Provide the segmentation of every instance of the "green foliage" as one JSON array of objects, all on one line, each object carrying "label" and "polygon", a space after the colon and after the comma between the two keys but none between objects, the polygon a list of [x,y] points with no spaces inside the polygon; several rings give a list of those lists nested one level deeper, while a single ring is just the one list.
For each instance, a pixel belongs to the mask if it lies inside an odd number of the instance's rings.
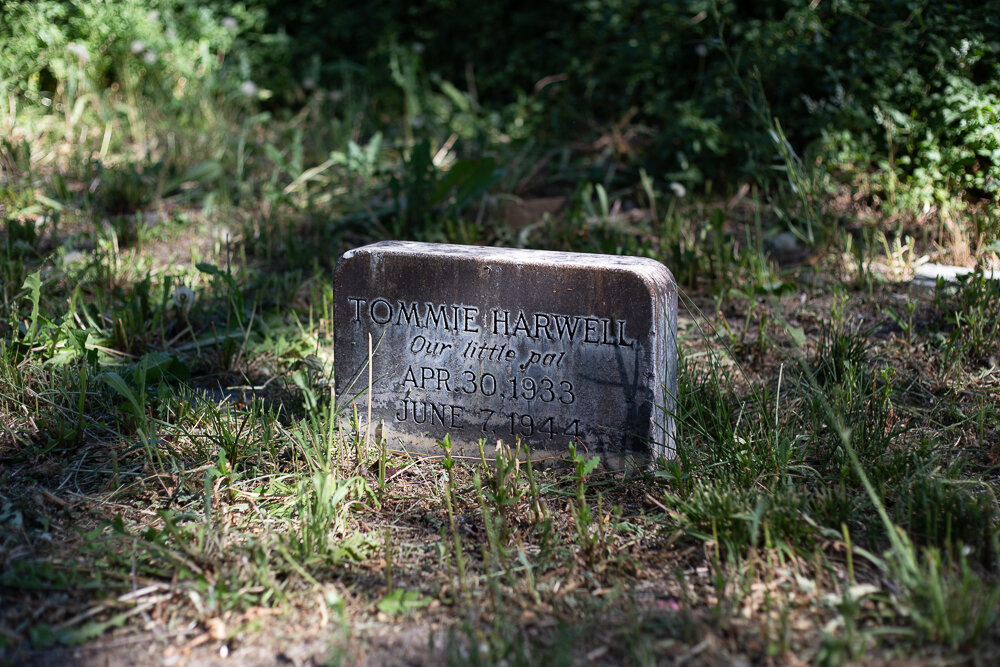
[{"label": "green foliage", "polygon": [[479,234],[473,225],[461,221],[461,213],[473,203],[480,200],[499,179],[494,159],[459,160],[444,174],[434,164],[429,140],[423,139],[412,148],[409,159],[404,160],[400,176],[392,178],[391,187],[396,203],[396,210],[389,228],[392,238],[415,238],[425,240],[453,240],[469,244],[479,240]]},{"label": "green foliage", "polygon": [[578,452],[574,443],[570,443],[568,447],[569,457],[573,467],[576,500],[573,508],[577,539],[582,553],[587,562],[592,565],[601,561],[607,556],[609,544],[608,536],[609,528],[606,524],[607,518],[602,516],[602,500],[599,493],[596,511],[587,497],[587,479],[597,468],[600,463],[600,457],[587,457],[582,453]]},{"label": "green foliage", "polygon": [[230,21],[222,21],[228,15],[188,0],[149,0],[140,3],[37,0],[6,0],[0,13],[0,34],[6,46],[0,61],[0,91],[20,95],[36,104],[68,110],[86,93],[106,89],[119,90],[127,96],[143,95],[162,104],[174,105],[188,95],[207,93],[215,86],[239,84],[239,62],[231,63],[221,57],[235,47],[239,26],[249,27],[262,17],[235,5],[227,8]]},{"label": "green foliage", "polygon": [[296,506],[299,523],[299,533],[289,537],[291,552],[309,568],[327,566],[349,560],[356,559],[373,545],[367,540],[341,540],[337,539],[352,503],[373,493],[368,484],[362,477],[340,479],[331,473],[316,472],[311,479],[302,479],[296,493]]},{"label": "green foliage", "polygon": [[[799,151],[812,144],[827,161],[880,169],[885,189],[903,181],[915,201],[928,201],[967,187],[995,199],[997,191],[997,53],[995,4],[899,0],[874,4],[850,0],[819,4],[774,0],[747,5],[699,0],[657,4],[633,0],[599,3],[566,1],[531,9],[504,2],[471,6],[468,2],[382,3],[376,8],[346,10],[314,0],[293,5],[267,1],[262,32],[253,37],[272,48],[255,51],[256,66],[283,94],[318,85],[340,86],[347,53],[353,65],[368,69],[372,88],[398,91],[382,103],[405,105],[408,122],[420,116],[430,100],[420,90],[430,82],[446,82],[475,90],[471,103],[491,108],[516,107],[527,90],[545,102],[543,116],[527,121],[558,133],[586,118],[584,108],[605,123],[627,115],[657,128],[653,149],[643,160],[672,179],[696,185],[741,165],[758,175],[782,166],[783,147]],[[780,127],[789,135],[773,143],[768,136]],[[303,78],[299,63],[310,62]]]},{"label": "green foliage", "polygon": [[415,591],[409,591],[402,589],[395,589],[389,593],[377,603],[377,607],[381,612],[391,616],[396,616],[425,607],[430,604],[432,600]]},{"label": "green foliage", "polygon": [[871,7],[868,12],[847,2],[831,36],[831,47],[843,50],[829,76],[842,87],[825,143],[832,148],[834,141],[860,156],[875,153],[875,144],[886,146],[880,165],[888,179],[894,178],[893,167],[898,166],[918,197],[926,199],[940,198],[958,188],[971,186],[993,199],[997,191],[995,118],[997,101],[996,16],[985,17],[977,12],[984,6],[976,3],[915,3],[893,2]]},{"label": "green foliage", "polygon": [[[966,554],[962,553],[952,562],[946,562],[938,549],[918,550],[904,530],[892,523],[883,501],[866,473],[865,468],[851,445],[851,433],[841,427],[839,433],[853,469],[878,515],[887,534],[890,546],[883,559],[868,556],[884,571],[889,573],[897,581],[900,588],[898,595],[910,616],[912,625],[927,639],[956,646],[980,637],[1000,619],[997,605],[1000,600],[1000,583],[993,581],[988,583],[970,567]],[[991,543],[996,554],[998,542],[994,528]]]},{"label": "green foliage", "polygon": [[36,221],[28,219],[9,218],[5,222],[5,245],[4,249],[7,261],[10,261],[33,255],[37,252],[42,233]]},{"label": "green foliage", "polygon": [[808,501],[805,495],[793,487],[778,487],[766,494],[746,490],[726,482],[707,479],[695,487],[691,494],[677,501],[678,518],[681,526],[689,534],[718,544],[727,552],[739,552],[761,544],[770,546],[777,542],[789,544],[808,544],[814,529],[802,520],[807,514]]},{"label": "green foliage", "polygon": [[935,294],[935,302],[941,312],[945,323],[951,330],[946,343],[946,361],[956,361],[987,362],[995,365],[997,357],[1000,353],[1000,281],[985,274],[981,266],[976,271],[961,277],[957,289],[939,281]]},{"label": "green foliage", "polygon": [[913,541],[919,544],[964,549],[988,568],[995,555],[993,551],[997,537],[998,504],[987,485],[970,480],[949,478],[932,470],[922,469],[905,482],[898,491],[898,500],[893,512],[899,524],[905,528]]},{"label": "green foliage", "polygon": [[[7,588],[22,590],[65,590],[79,583],[78,578],[72,568],[59,567],[48,561],[33,562],[21,560],[12,560],[0,576],[0,584]],[[0,517],[7,523],[10,519],[10,513],[5,506],[4,512]]]},{"label": "green foliage", "polygon": [[482,473],[486,488],[481,489],[483,502],[488,501],[491,512],[484,509],[484,520],[493,521],[485,516],[489,514],[496,517],[495,526],[490,525],[486,528],[494,533],[497,548],[501,551],[506,546],[511,530],[512,519],[511,514],[515,506],[528,491],[523,485],[519,471],[520,467],[521,445],[519,439],[513,449],[499,442],[496,449],[494,465],[491,471],[485,457],[484,448],[485,440],[479,440],[478,445],[483,469]]},{"label": "green foliage", "polygon": [[[289,5],[268,0],[248,8],[228,1],[155,0],[101,3],[9,0],[0,19],[0,36],[8,46],[0,58],[0,87],[40,113],[62,112],[75,120],[101,96],[145,101],[149,115],[169,117],[176,126],[216,125],[221,115],[248,113],[262,101],[280,114],[284,105],[298,106],[324,88],[368,116],[402,115],[401,127],[377,121],[354,130],[353,142],[382,128],[391,142],[401,136],[406,160],[392,187],[395,201],[391,234],[474,241],[481,237],[474,228],[442,229],[479,194],[496,183],[493,169],[460,168],[473,190],[452,183],[447,212],[439,168],[430,159],[451,134],[459,153],[477,157],[511,141],[557,141],[578,131],[581,124],[604,126],[626,118],[652,139],[616,147],[615,159],[692,187],[718,180],[749,177],[776,194],[774,211],[782,223],[811,244],[823,240],[827,226],[817,196],[823,168],[872,170],[871,184],[889,204],[914,210],[964,194],[996,200],[1000,159],[997,16],[979,3],[897,0],[873,5],[855,0],[819,4],[772,0],[745,7],[737,3],[696,0],[661,4],[630,0],[605,3],[559,1],[556,7],[524,8],[505,1],[485,7],[462,1],[413,4],[395,1],[362,10],[314,0]],[[244,180],[247,166],[261,158],[243,142],[227,151],[211,150]],[[128,133],[142,142],[146,123],[132,116]],[[289,179],[305,175],[308,165],[298,162]],[[207,115],[189,113],[195,100]],[[118,112],[107,106],[102,122]],[[281,102],[267,101],[273,89]]]}]

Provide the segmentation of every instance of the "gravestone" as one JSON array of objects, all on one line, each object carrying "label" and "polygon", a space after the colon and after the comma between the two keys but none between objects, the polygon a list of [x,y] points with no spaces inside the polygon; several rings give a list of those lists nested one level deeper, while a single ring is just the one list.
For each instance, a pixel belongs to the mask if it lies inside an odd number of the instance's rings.
[{"label": "gravestone", "polygon": [[371,385],[372,427],[379,425],[391,448],[440,455],[436,441],[450,433],[454,454],[478,456],[477,440],[484,439],[489,453],[498,439],[512,445],[516,437],[531,448],[534,459],[563,454],[572,440],[616,469],[646,465],[652,457],[673,454],[677,293],[672,275],[662,264],[650,259],[589,254],[388,241],[346,252],[335,268],[335,388],[339,403],[356,402],[360,419],[366,420],[369,396],[369,334],[372,348]]}]

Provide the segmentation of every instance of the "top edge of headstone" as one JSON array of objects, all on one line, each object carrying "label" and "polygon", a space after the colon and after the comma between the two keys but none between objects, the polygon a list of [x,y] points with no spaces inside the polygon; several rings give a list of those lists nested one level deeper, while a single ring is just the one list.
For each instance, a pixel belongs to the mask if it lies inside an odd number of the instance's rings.
[{"label": "top edge of headstone", "polygon": [[524,265],[535,265],[553,267],[600,267],[634,272],[658,282],[663,280],[672,285],[676,284],[672,274],[668,268],[657,260],[641,257],[513,248],[405,241],[382,241],[350,250],[341,255],[341,260],[349,260],[358,255],[433,256]]}]

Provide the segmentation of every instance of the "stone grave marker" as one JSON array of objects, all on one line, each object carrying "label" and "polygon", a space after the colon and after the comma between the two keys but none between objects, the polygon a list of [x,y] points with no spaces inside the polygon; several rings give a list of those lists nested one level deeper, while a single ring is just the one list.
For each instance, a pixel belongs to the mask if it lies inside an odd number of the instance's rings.
[{"label": "stone grave marker", "polygon": [[335,268],[334,317],[335,388],[340,405],[354,400],[363,421],[367,412],[369,334],[372,342],[371,393],[372,419],[392,448],[440,455],[436,441],[450,433],[455,454],[478,456],[477,440],[484,439],[489,454],[498,439],[512,445],[516,437],[531,448],[533,458],[564,454],[569,441],[582,442],[588,452],[601,455],[609,466],[622,468],[646,465],[652,457],[673,454],[677,297],[675,280],[663,265],[650,259],[589,254],[388,241],[346,252]]}]

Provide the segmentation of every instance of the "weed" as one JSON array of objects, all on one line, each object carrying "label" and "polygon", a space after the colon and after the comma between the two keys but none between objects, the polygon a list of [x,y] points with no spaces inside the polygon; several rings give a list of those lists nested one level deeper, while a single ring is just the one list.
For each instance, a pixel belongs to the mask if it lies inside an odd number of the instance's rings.
[{"label": "weed", "polygon": [[973,480],[946,477],[925,464],[912,473],[896,492],[897,501],[893,511],[894,517],[917,545],[928,545],[973,556],[988,568],[996,556],[993,550],[997,535],[997,503],[988,486]]},{"label": "weed", "polygon": [[592,566],[606,557],[608,545],[606,518],[602,516],[601,500],[599,495],[596,514],[587,499],[586,479],[596,469],[600,462],[600,457],[587,457],[577,451],[574,443],[569,444],[569,457],[574,469],[575,500],[574,509],[574,520],[579,548],[588,564]]},{"label": "weed", "polygon": [[[973,572],[964,553],[960,554],[955,565],[946,564],[938,550],[932,548],[920,551],[915,547],[905,532],[892,523],[881,499],[865,473],[845,431],[841,431],[854,471],[858,475],[888,534],[891,547],[883,559],[874,559],[879,566],[893,576],[900,586],[902,600],[916,628],[929,639],[956,646],[978,637],[998,620],[998,604],[1000,600],[1000,585],[995,582],[986,585],[981,576]],[[995,553],[997,539],[995,531],[992,539]]]},{"label": "weed", "polygon": [[456,524],[454,504],[454,471],[455,461],[452,457],[450,435],[446,435],[444,439],[438,443],[444,454],[441,464],[446,473],[444,493],[445,503],[447,510],[449,526],[453,542],[455,564],[457,576],[457,590],[461,591],[466,604],[471,605],[471,600],[466,576],[465,561],[461,540]]},{"label": "weed", "polygon": [[935,303],[942,313],[946,325],[951,329],[946,348],[945,362],[961,362],[967,359],[973,362],[991,362],[995,365],[1000,350],[1000,282],[987,277],[980,266],[977,271],[961,278],[957,289],[952,289],[940,280],[935,293]]},{"label": "weed", "polygon": [[486,482],[484,498],[489,501],[499,521],[497,536],[497,545],[506,545],[511,531],[511,511],[524,495],[526,491],[521,485],[520,472],[521,443],[518,439],[513,450],[499,441],[495,451],[495,464],[491,473],[484,454],[484,440],[479,440],[478,445]]},{"label": "weed", "polygon": [[402,175],[392,177],[391,188],[396,204],[395,216],[389,228],[392,238],[416,238],[422,240],[447,240],[469,244],[477,241],[479,237],[475,225],[462,222],[461,214],[466,208],[481,200],[499,179],[495,163],[491,158],[457,161],[442,175],[435,163],[429,140],[425,138],[413,145],[408,159],[402,164]]},{"label": "weed", "polygon": [[888,367],[876,375],[865,360],[867,336],[856,332],[839,331],[833,326],[823,329],[806,383],[811,387],[811,409],[817,419],[829,419],[830,413],[828,406],[833,404],[836,416],[851,415],[849,427],[843,422],[829,423],[830,430],[826,436],[812,442],[812,451],[821,470],[845,470],[848,463],[847,456],[836,433],[839,428],[850,428],[855,449],[866,465],[870,465],[886,454],[899,433],[892,401],[894,390],[894,372]]}]

